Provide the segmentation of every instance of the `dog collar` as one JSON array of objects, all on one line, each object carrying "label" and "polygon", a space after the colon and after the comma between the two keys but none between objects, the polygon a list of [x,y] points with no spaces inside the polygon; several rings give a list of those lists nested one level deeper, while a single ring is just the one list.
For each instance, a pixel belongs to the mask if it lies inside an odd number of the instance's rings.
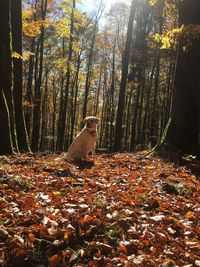
[{"label": "dog collar", "polygon": [[87,130],[93,137],[96,133],[96,130],[92,131],[91,132],[88,128]]}]

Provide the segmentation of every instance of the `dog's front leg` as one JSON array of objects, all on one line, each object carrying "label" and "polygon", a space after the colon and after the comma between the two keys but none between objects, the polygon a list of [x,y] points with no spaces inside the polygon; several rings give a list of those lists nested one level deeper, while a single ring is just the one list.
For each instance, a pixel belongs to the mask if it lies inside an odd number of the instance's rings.
[{"label": "dog's front leg", "polygon": [[86,154],[82,159],[83,161],[87,161],[88,159],[88,154]]},{"label": "dog's front leg", "polygon": [[95,143],[92,149],[91,148],[92,157],[94,158],[96,154],[95,152],[96,148],[96,144]]}]

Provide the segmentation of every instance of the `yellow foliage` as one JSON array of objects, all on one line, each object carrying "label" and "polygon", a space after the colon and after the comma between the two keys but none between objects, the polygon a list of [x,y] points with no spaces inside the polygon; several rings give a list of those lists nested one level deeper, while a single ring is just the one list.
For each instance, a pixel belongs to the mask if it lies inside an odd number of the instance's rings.
[{"label": "yellow foliage", "polygon": [[24,10],[23,9],[22,14],[23,20],[27,20],[33,16],[36,12],[36,9],[34,8],[28,8]]},{"label": "yellow foliage", "polygon": [[176,28],[166,32],[160,35],[161,34],[156,33],[149,36],[149,40],[150,42],[153,41],[153,42],[161,45],[160,48],[163,49],[173,49],[179,40],[182,39],[184,44],[183,47],[184,51],[188,51],[187,50],[192,44],[193,40],[195,40],[200,39],[200,25],[195,25],[191,24],[186,26],[182,25],[180,28]]},{"label": "yellow foliage", "polygon": [[67,60],[64,58],[59,58],[55,63],[55,65],[56,67],[64,72],[68,71],[67,70]]},{"label": "yellow foliage", "polygon": [[87,23],[87,18],[85,14],[81,12],[77,9],[74,11],[75,20],[76,18],[75,28],[77,29],[81,27],[83,28],[86,27]]},{"label": "yellow foliage", "polygon": [[[58,21],[53,24],[55,25],[53,25],[56,30],[61,37],[65,37],[69,38],[70,37],[70,33],[71,15],[71,9],[66,9],[68,10],[63,10],[63,13],[66,13],[64,17],[59,19]],[[75,9],[74,12],[74,28],[77,29],[86,27],[87,23],[87,19],[86,15],[82,13],[78,10]]]},{"label": "yellow foliage", "polygon": [[183,25],[182,27],[173,29],[162,34],[154,33],[156,34],[151,34],[149,37],[150,41],[152,41],[161,45],[161,49],[173,49],[180,37],[183,31]]},{"label": "yellow foliage", "polygon": [[58,32],[59,36],[64,37],[69,37],[70,35],[70,19],[65,17],[63,18],[62,18],[53,25],[57,32]]},{"label": "yellow foliage", "polygon": [[177,13],[178,11],[177,6],[174,2],[173,4],[170,0],[165,0],[165,6],[163,12],[163,14],[166,18],[166,16],[170,17],[171,16],[177,17]]},{"label": "yellow foliage", "polygon": [[40,34],[42,26],[47,27],[51,24],[50,23],[48,19],[42,20],[34,20],[34,15],[36,12],[37,11],[33,8],[31,8],[23,10],[22,15],[23,30],[23,34],[27,37],[33,38],[38,36]]},{"label": "yellow foliage", "polygon": [[12,54],[12,58],[18,59],[22,59],[22,55],[21,55],[15,51],[13,51]]},{"label": "yellow foliage", "polygon": [[30,58],[30,57],[35,55],[36,54],[28,51],[25,51],[21,54],[23,55],[21,55],[15,51],[13,51],[12,54],[12,58],[19,59],[21,59],[26,60]]},{"label": "yellow foliage", "polygon": [[25,60],[29,59],[31,57],[35,56],[35,53],[28,51],[24,51],[22,55],[22,59]]},{"label": "yellow foliage", "polygon": [[154,6],[157,2],[157,0],[149,0],[149,2],[150,6]]}]

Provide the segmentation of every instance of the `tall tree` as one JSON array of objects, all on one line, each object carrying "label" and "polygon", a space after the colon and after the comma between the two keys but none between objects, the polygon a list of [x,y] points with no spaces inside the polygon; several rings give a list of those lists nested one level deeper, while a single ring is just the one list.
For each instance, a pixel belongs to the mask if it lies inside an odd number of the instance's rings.
[{"label": "tall tree", "polygon": [[68,56],[67,65],[66,81],[66,85],[64,94],[61,112],[60,117],[61,115],[60,123],[59,128],[60,126],[58,140],[59,144],[58,146],[58,150],[62,150],[64,149],[65,139],[66,120],[67,114],[67,110],[69,94],[71,77],[71,63],[73,54],[73,50],[74,30],[74,23],[75,19],[74,15],[76,6],[76,0],[73,0],[72,4],[71,13],[70,29],[69,46]]},{"label": "tall tree", "polygon": [[98,11],[96,15],[94,23],[94,27],[92,37],[89,53],[89,55],[87,65],[87,70],[85,86],[84,100],[83,109],[83,116],[82,114],[83,119],[86,117],[87,113],[87,108],[89,91],[91,83],[92,68],[93,64],[94,49],[96,38],[97,33],[98,29],[98,24],[101,17],[104,9],[102,0],[101,0],[99,6]]},{"label": "tall tree", "polygon": [[[39,66],[35,66],[38,70],[38,74],[36,70],[35,73],[35,83],[34,102],[33,119],[33,123],[32,140],[31,147],[33,151],[38,151],[39,147],[40,136],[41,116],[41,90],[43,74],[43,68],[44,54],[44,50],[45,30],[44,25],[42,25],[41,28],[40,40],[38,41],[39,61]],[[44,21],[46,17],[47,9],[47,0],[41,0],[41,12],[42,20]]]},{"label": "tall tree", "polygon": [[[22,105],[22,57],[18,57],[13,59],[13,68],[14,80],[13,89],[14,95],[15,113],[16,125],[17,137],[19,149],[21,151],[25,151],[29,150],[28,138],[25,123],[24,115]],[[12,36],[12,47],[14,54],[15,52],[19,55],[22,55],[22,4],[21,0],[12,0],[11,3],[11,14]]]},{"label": "tall tree", "polygon": [[18,150],[16,134],[15,121],[14,109],[13,92],[13,83],[12,62],[12,58],[11,35],[11,23],[10,19],[11,11],[11,0],[2,0],[0,3],[0,123],[1,127],[0,136],[1,141],[0,148],[0,154],[11,154],[14,150]]},{"label": "tall tree", "polygon": [[[28,104],[26,108],[25,109],[25,118],[27,130],[29,137],[31,136],[32,116],[32,109],[31,104],[33,100],[33,85],[34,67],[35,57],[30,55],[29,60],[28,68],[27,83],[24,101]],[[29,33],[31,37],[30,46],[28,49],[29,49],[33,56],[35,54],[36,42],[36,38],[35,34],[32,34],[32,31],[29,31],[24,34],[24,35],[28,35],[28,33]],[[37,10],[38,0],[35,0],[35,2],[32,2],[31,6],[32,10]],[[34,12],[33,15],[33,19],[34,23],[37,23],[37,12]],[[28,16],[26,19],[26,22],[31,19]],[[25,27],[22,28],[25,29]]]},{"label": "tall tree", "polygon": [[[200,41],[198,37],[194,38],[191,36],[189,41],[187,35],[183,34],[182,34],[178,50],[178,56],[175,77],[172,109],[171,122],[166,137],[166,142],[170,148],[182,151],[186,153],[196,154],[199,153],[198,147],[199,127],[199,121],[200,113],[199,109],[200,91],[200,80],[199,76],[200,64]],[[184,24],[186,34],[188,33],[200,24],[200,0],[183,0],[179,5],[179,20],[180,26]]]},{"label": "tall tree", "polygon": [[130,53],[132,36],[133,26],[135,15],[137,3],[139,1],[135,0],[132,0],[130,13],[128,25],[126,41],[125,47],[122,59],[122,74],[121,83],[120,87],[118,104],[117,115],[115,131],[115,133],[114,150],[117,151],[121,149],[122,135],[123,137],[122,124],[124,111],[125,99],[127,80],[128,69],[129,63],[129,57]]}]

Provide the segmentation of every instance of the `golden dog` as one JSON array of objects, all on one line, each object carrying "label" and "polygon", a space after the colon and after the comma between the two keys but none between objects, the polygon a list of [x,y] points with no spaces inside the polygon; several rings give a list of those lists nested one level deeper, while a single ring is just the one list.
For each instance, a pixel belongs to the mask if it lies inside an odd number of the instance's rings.
[{"label": "golden dog", "polygon": [[95,152],[97,136],[97,124],[99,120],[97,117],[91,116],[90,117],[86,117],[83,121],[85,125],[81,132],[76,136],[73,142],[70,146],[66,155],[67,159],[70,160],[83,160],[83,161],[88,159],[88,156],[89,152],[93,152],[92,153],[93,158],[95,156]]}]

